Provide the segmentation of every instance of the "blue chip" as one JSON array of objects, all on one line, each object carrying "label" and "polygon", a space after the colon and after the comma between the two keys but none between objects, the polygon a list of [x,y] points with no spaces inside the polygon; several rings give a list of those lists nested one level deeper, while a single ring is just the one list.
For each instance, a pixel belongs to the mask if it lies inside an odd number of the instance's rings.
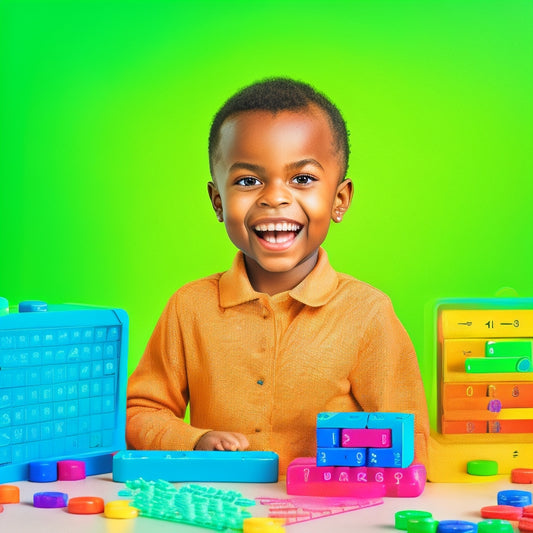
[{"label": "blue chip", "polygon": [[42,301],[32,300],[24,301],[19,303],[19,313],[30,312],[45,312],[48,310],[47,303]]},{"label": "blue chip", "polygon": [[498,505],[509,505],[517,507],[524,507],[532,504],[532,493],[528,491],[510,490],[499,491],[497,497]]},{"label": "blue chip", "polygon": [[460,533],[477,532],[477,524],[471,522],[458,520],[444,520],[439,522],[437,529],[437,533]]}]

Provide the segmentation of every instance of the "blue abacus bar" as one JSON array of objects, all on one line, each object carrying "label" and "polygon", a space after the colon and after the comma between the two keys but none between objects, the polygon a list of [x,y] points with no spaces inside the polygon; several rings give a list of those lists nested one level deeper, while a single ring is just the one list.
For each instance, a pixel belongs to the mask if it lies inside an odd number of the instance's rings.
[{"label": "blue abacus bar", "polygon": [[163,480],[170,482],[232,482],[273,483],[278,481],[278,455],[273,452],[187,451],[151,451],[134,450],[118,452],[113,459],[113,480],[117,482],[124,482],[139,478],[149,481]]}]

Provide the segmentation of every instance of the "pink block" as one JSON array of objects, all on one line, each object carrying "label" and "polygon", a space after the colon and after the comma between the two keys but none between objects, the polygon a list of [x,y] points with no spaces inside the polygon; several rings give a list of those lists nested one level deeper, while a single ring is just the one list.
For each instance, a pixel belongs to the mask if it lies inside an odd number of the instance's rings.
[{"label": "pink block", "polygon": [[407,468],[339,467],[322,467],[316,466],[315,458],[297,458],[288,466],[286,482],[288,494],[316,496],[333,496],[370,498],[386,496],[391,497],[415,497],[420,495],[425,488],[426,476],[426,468],[420,464],[413,464]]},{"label": "pink block", "polygon": [[391,429],[342,429],[341,436],[341,446],[353,448],[358,447],[387,448],[391,447]]}]

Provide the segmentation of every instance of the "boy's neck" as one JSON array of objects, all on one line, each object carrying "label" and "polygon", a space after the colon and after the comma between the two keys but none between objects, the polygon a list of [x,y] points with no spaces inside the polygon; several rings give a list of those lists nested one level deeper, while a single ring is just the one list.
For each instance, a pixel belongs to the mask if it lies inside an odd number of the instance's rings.
[{"label": "boy's neck", "polygon": [[265,270],[255,261],[244,254],[244,260],[246,269],[250,283],[255,291],[268,294],[270,296],[291,290],[307,277],[317,263],[318,257],[318,249],[314,253],[288,272],[272,272]]}]

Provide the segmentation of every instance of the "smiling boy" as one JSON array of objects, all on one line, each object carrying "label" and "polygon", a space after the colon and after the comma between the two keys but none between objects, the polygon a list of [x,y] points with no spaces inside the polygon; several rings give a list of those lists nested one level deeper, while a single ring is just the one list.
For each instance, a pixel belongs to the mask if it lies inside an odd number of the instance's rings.
[{"label": "smiling boy", "polygon": [[[282,472],[293,458],[314,455],[316,415],[322,411],[387,411],[415,413],[416,460],[424,463],[429,429],[425,397],[415,352],[386,295],[366,284],[332,269],[322,245],[332,220],[339,224],[350,205],[353,190],[351,180],[346,178],[349,152],[347,129],[339,111],[331,102],[308,85],[288,79],[272,79],[251,85],[230,98],[216,115],[211,128],[209,150],[212,180],[207,187],[218,220],[224,223],[229,237],[239,251],[230,270],[185,285],[172,296],[157,324],[143,356],[128,385],[127,438],[129,446],[136,449],[271,450],[278,452]],[[189,402],[191,425],[182,419]]]}]

